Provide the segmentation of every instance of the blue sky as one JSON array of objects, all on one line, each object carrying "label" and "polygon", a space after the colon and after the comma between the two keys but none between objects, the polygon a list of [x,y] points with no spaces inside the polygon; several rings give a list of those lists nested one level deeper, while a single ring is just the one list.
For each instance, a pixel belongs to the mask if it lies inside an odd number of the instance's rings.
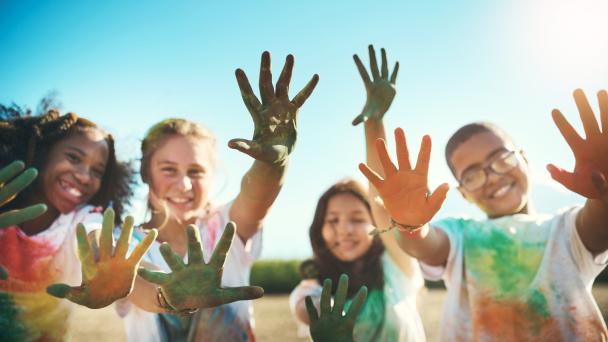
[{"label": "blue sky", "polygon": [[[365,103],[365,92],[351,56],[356,52],[367,63],[367,44],[387,48],[390,65],[397,59],[401,65],[397,85],[397,96],[386,118],[387,128],[404,127],[412,148],[417,148],[422,134],[430,134],[434,144],[430,175],[432,188],[445,180],[453,182],[442,156],[447,137],[463,124],[478,120],[491,121],[505,128],[530,159],[535,203],[539,211],[548,212],[583,201],[551,181],[544,167],[549,161],[569,169],[574,166],[570,151],[550,119],[551,108],[560,108],[575,126],[581,128],[571,94],[576,87],[584,88],[596,109],[595,92],[608,86],[607,2],[599,0],[479,1],[439,2],[388,1],[224,2],[190,1],[0,1],[0,102],[34,106],[42,96],[55,89],[65,109],[96,121],[117,136],[119,152],[123,158],[138,158],[139,140],[149,126],[167,116],[180,116],[203,123],[218,135],[220,166],[212,198],[219,202],[230,200],[238,191],[240,178],[252,163],[248,157],[225,147],[229,138],[251,138],[253,124],[241,99],[233,72],[237,67],[244,69],[252,83],[257,83],[260,54],[270,50],[277,75],[288,52],[296,57],[292,87],[292,97],[314,73],[320,74],[320,84],[300,112],[298,141],[283,190],[266,221],[264,257],[304,257],[310,254],[307,232],[318,197],[332,183],[348,175],[363,180],[356,167],[364,156],[362,127],[351,127],[350,122]],[[465,214],[481,218],[483,214],[463,200],[453,188],[437,218]]]}]

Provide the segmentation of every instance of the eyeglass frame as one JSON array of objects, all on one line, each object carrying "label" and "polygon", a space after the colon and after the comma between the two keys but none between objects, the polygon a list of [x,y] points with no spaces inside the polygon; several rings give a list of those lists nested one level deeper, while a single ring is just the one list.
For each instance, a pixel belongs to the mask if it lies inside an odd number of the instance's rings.
[{"label": "eyeglass frame", "polygon": [[[498,158],[493,160],[483,167],[480,168],[480,171],[483,171],[485,178],[484,182],[479,186],[472,189],[467,188],[462,181],[463,177],[467,172],[464,172],[458,181],[459,186],[469,191],[475,191],[483,187],[487,182],[489,174],[487,173],[490,171],[498,175],[503,175],[509,172],[517,167],[520,163],[519,159],[517,159],[517,154],[522,155],[522,149],[515,150],[511,150],[505,149],[504,151],[506,156],[503,158]],[[516,158],[516,164],[512,167],[506,171],[502,172],[498,172],[491,167],[496,162],[500,160],[505,160],[514,154]]]}]

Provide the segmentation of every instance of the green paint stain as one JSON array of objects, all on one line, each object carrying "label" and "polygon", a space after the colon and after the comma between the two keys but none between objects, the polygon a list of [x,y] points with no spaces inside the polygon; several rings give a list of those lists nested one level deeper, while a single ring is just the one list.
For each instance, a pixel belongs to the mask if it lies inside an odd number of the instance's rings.
[{"label": "green paint stain", "polygon": [[7,293],[0,291],[0,341],[26,341],[27,331],[17,317],[18,313],[11,296]]},{"label": "green paint stain", "polygon": [[550,315],[548,308],[548,303],[546,298],[544,294],[538,289],[534,289],[530,295],[527,302],[528,306],[536,312],[536,313],[544,318],[548,318]]}]

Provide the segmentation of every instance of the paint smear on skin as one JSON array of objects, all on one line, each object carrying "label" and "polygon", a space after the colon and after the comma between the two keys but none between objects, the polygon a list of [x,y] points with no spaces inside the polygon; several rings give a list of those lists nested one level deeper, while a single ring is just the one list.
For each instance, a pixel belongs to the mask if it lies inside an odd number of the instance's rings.
[{"label": "paint smear on skin", "polygon": [[71,311],[71,303],[51,296],[46,293],[46,287],[60,278],[60,269],[54,263],[54,256],[59,248],[50,242],[39,238],[35,239],[26,235],[17,227],[4,228],[0,238],[0,245],[2,249],[0,256],[0,264],[4,265],[9,274],[9,279],[5,281],[0,281],[0,291],[5,291],[10,297],[18,314],[16,323],[24,326],[27,333],[27,340],[52,341],[64,340],[67,336],[68,319]]}]

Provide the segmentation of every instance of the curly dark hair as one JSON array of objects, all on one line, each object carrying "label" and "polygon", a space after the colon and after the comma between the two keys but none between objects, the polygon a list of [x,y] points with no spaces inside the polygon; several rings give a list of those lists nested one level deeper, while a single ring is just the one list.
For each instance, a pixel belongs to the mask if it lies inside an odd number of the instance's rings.
[{"label": "curly dark hair", "polygon": [[[309,233],[311,243],[313,251],[313,261],[316,268],[316,274],[308,269],[307,273],[315,275],[317,280],[322,283],[324,279],[330,278],[334,284],[338,284],[340,274],[344,273],[349,276],[349,282],[348,297],[352,297],[362,285],[366,285],[370,290],[374,288],[381,290],[384,284],[383,271],[381,257],[385,249],[379,237],[375,236],[370,247],[366,253],[355,261],[349,262],[342,261],[335,257],[328,248],[322,236],[322,231],[329,201],[333,197],[340,194],[351,194],[360,200],[365,205],[371,217],[371,207],[366,192],[361,184],[353,180],[348,179],[332,185],[319,199]],[[336,290],[337,286],[333,286],[332,292]]]},{"label": "curly dark hair", "polygon": [[[111,206],[116,212],[116,224],[120,223],[122,215],[133,193],[132,187],[135,183],[134,172],[132,164],[118,161],[116,157],[114,140],[111,134],[106,132],[91,121],[80,117],[73,113],[62,115],[55,109],[49,109],[42,115],[33,115],[31,110],[14,105],[10,106],[0,105],[0,168],[16,160],[21,160],[25,162],[27,167],[36,167],[40,173],[44,172],[49,152],[57,142],[74,134],[78,134],[90,130],[95,130],[103,134],[109,150],[108,159],[99,190],[88,203],[97,206],[107,207]],[[2,208],[8,210],[27,206],[26,199],[31,197],[32,192],[40,191],[40,176],[33,185],[21,192],[13,201]],[[41,106],[50,105],[43,98]]]}]

